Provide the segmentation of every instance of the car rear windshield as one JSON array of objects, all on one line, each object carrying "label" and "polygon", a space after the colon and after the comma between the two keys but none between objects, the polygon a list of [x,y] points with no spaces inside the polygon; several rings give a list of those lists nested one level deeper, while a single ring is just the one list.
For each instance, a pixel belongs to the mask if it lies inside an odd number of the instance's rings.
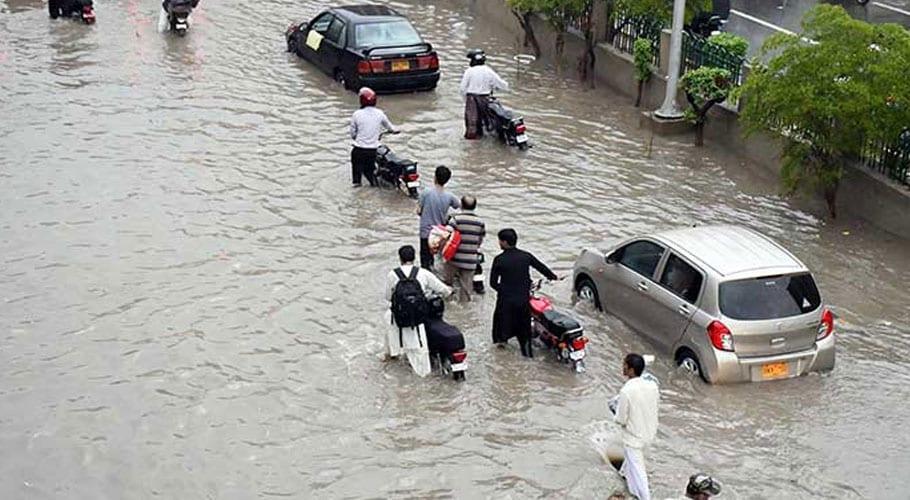
[{"label": "car rear windshield", "polygon": [[356,25],[355,30],[355,44],[357,48],[373,47],[396,46],[414,45],[423,43],[421,38],[411,24],[406,20],[370,23]]},{"label": "car rear windshield", "polygon": [[816,310],[820,304],[820,296],[813,278],[808,272],[799,274],[762,277],[721,283],[719,289],[719,304],[721,312],[727,317],[740,320],[761,320],[791,317]]}]

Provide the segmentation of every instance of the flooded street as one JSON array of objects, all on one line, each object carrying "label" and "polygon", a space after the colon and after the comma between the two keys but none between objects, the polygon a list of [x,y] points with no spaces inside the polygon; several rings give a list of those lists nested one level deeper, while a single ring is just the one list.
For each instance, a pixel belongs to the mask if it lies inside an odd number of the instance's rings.
[{"label": "flooded street", "polygon": [[[592,341],[587,373],[579,377],[548,359],[522,360],[514,340],[508,351],[494,350],[489,339],[494,297],[448,308],[447,319],[465,332],[470,364],[466,383],[413,376],[406,363],[382,363],[382,289],[400,244],[418,244],[413,201],[396,192],[351,188],[347,122],[358,101],[313,67],[284,51],[283,31],[291,21],[313,17],[324,1],[202,2],[186,39],[157,34],[158,0],[96,0],[96,26],[49,20],[44,1],[0,0],[0,456],[0,498],[605,498],[622,482],[592,449],[588,439],[608,422],[607,399],[619,390],[621,356],[630,350],[654,351],[620,322],[580,304],[576,309]],[[489,232],[514,226],[524,246],[561,274],[569,274],[579,250],[643,231],[693,224],[738,223],[760,230],[784,244],[813,269],[826,302],[838,313],[837,367],[831,373],[772,383],[714,387],[693,381],[660,355],[654,371],[662,381],[661,428],[649,461],[654,498],[679,497],[690,474],[703,469],[723,483],[723,498],[907,498],[910,464],[910,252],[906,243],[854,221],[827,222],[777,194],[775,179],[738,167],[742,160],[691,146],[690,138],[655,139],[651,156],[629,98],[587,89],[535,62],[502,101],[523,113],[535,147],[523,154],[490,141],[464,142],[458,85],[467,48],[483,46],[502,75],[515,85],[515,37],[472,15],[468,0],[393,2],[439,50],[444,75],[436,92],[380,98],[380,105],[405,132],[386,141],[395,152],[419,160],[426,186],[437,163],[453,167],[452,191],[476,195]],[[571,308],[571,285],[565,280],[546,289],[562,307]],[[496,254],[496,241],[486,241],[487,258]]]}]

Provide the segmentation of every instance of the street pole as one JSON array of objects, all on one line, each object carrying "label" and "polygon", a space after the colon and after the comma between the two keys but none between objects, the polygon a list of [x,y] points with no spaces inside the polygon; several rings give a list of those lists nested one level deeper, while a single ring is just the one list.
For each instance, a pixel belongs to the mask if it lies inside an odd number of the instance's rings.
[{"label": "street pole", "polygon": [[680,119],[684,115],[677,105],[676,98],[678,87],[682,46],[682,32],[684,20],[685,8],[685,0],[674,0],[671,39],[669,61],[669,72],[665,98],[660,108],[654,112],[655,116],[662,119]]}]

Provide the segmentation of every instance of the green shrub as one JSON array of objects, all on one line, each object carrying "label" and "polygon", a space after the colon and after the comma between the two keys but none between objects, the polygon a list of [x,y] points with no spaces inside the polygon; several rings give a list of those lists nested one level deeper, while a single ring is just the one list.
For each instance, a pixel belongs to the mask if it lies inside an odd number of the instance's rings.
[{"label": "green shrub", "polygon": [[748,41],[743,37],[735,34],[722,32],[711,36],[706,40],[709,44],[723,48],[729,52],[742,58],[745,58],[748,51],[749,45]]}]

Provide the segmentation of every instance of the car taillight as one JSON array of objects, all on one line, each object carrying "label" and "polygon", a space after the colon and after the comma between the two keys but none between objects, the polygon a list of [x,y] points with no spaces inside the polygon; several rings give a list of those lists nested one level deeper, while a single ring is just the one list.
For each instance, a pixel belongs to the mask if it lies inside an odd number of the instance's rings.
[{"label": "car taillight", "polygon": [[515,133],[518,134],[523,134],[526,132],[526,128],[525,124],[521,123],[515,126]]},{"label": "car taillight", "polygon": [[586,346],[588,340],[584,337],[580,337],[573,340],[572,343],[573,350],[578,351],[584,350]]},{"label": "car taillight", "polygon": [[733,338],[731,332],[724,324],[716,320],[710,323],[707,328],[707,333],[714,348],[725,351],[734,352],[734,347]]},{"label": "car taillight", "polygon": [[459,351],[452,353],[452,359],[454,363],[462,363],[466,360],[467,353],[463,351]]},{"label": "car taillight", "polygon": [[383,73],[388,72],[387,61],[381,60],[362,60],[357,62],[357,70],[359,74],[378,73]]},{"label": "car taillight", "polygon": [[439,69],[439,63],[438,58],[436,54],[432,54],[430,55],[417,57],[417,69],[422,70],[435,69]]},{"label": "car taillight", "polygon": [[380,60],[369,60],[370,67],[373,73],[384,73],[389,71],[388,66],[388,61]]},{"label": "car taillight", "polygon": [[822,314],[821,321],[818,327],[817,340],[821,340],[829,336],[834,330],[834,316],[831,310],[825,309]]}]

